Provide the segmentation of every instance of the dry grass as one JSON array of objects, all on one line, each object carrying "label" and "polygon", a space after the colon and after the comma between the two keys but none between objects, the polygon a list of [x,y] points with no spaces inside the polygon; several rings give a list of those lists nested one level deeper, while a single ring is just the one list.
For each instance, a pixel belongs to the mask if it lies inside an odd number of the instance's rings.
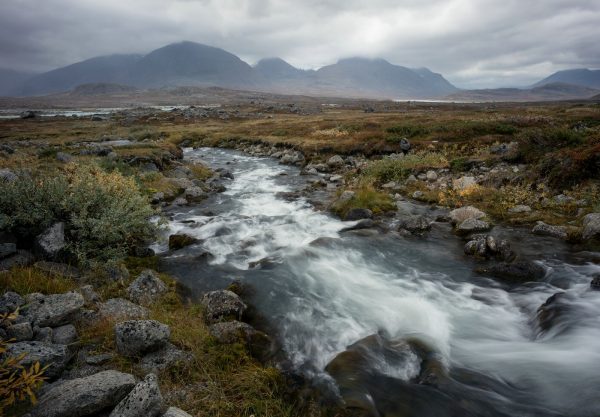
[{"label": "dry grass", "polygon": [[44,294],[51,294],[62,293],[74,290],[77,286],[76,282],[70,279],[62,277],[50,275],[40,271],[32,267],[17,267],[8,271],[0,273],[0,288],[1,292],[12,291],[23,295],[36,292]]}]

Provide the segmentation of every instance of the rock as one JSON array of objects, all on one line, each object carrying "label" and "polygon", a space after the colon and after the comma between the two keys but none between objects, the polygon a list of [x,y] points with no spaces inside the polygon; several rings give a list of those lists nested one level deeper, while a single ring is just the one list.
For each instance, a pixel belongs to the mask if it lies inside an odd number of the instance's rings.
[{"label": "rock", "polygon": [[195,243],[199,240],[187,234],[182,233],[178,233],[169,236],[168,245],[170,250],[177,250]]},{"label": "rock", "polygon": [[66,245],[64,233],[64,223],[59,222],[46,229],[43,233],[37,236],[36,241],[36,248],[44,257],[52,258],[56,256]]},{"label": "rock", "polygon": [[145,162],[140,165],[140,171],[143,172],[147,173],[150,172],[159,172],[159,169],[155,163],[151,162]]},{"label": "rock", "polygon": [[491,235],[477,235],[465,245],[464,250],[465,254],[476,256],[483,258],[488,258],[493,257],[500,260],[508,262],[514,260],[515,255],[510,246],[509,242],[503,239],[498,241]]},{"label": "rock", "polygon": [[78,340],[78,335],[74,325],[70,324],[60,326],[53,329],[53,337],[52,339],[54,344],[70,345]]},{"label": "rock", "polygon": [[17,180],[18,178],[19,177],[10,170],[5,168],[4,169],[0,169],[0,180],[6,182],[13,182]]},{"label": "rock", "polygon": [[157,204],[164,200],[165,199],[165,195],[164,192],[156,192],[151,196],[151,200],[150,198],[152,204]]},{"label": "rock", "polygon": [[484,221],[472,218],[465,220],[459,224],[456,228],[457,232],[465,234],[480,232],[486,231],[490,229],[490,224]]},{"label": "rock", "polygon": [[189,202],[199,201],[205,198],[206,194],[202,188],[198,186],[191,186],[193,187],[186,188],[184,194],[185,199]]},{"label": "rock", "polygon": [[371,210],[364,208],[351,208],[346,214],[344,218],[345,221],[351,221],[364,219],[368,219],[373,217],[373,214]]},{"label": "rock", "polygon": [[130,275],[128,269],[123,265],[108,265],[104,267],[104,273],[108,279],[114,282],[123,283],[129,279]]},{"label": "rock", "polygon": [[93,366],[97,366],[102,365],[112,360],[115,356],[114,354],[110,353],[104,353],[106,354],[102,354],[87,356],[85,359],[86,364]]},{"label": "rock", "polygon": [[188,352],[183,351],[177,348],[173,344],[169,343],[166,346],[156,351],[147,354],[140,360],[140,365],[144,372],[148,373],[151,372],[157,373],[166,369],[172,368],[179,363],[188,363],[193,360],[193,356]]},{"label": "rock", "polygon": [[59,376],[63,371],[70,360],[72,355],[67,346],[63,345],[53,344],[36,341],[24,341],[22,342],[12,343],[7,346],[5,357],[14,357],[25,353],[25,356],[21,363],[25,368],[29,368],[34,363],[39,362],[41,367],[50,366],[44,373],[48,378],[53,379]]},{"label": "rock", "polygon": [[338,198],[337,201],[340,202],[345,202],[349,201],[353,199],[355,195],[355,192],[350,190],[347,190],[343,192],[342,193]]},{"label": "rock", "polygon": [[191,415],[180,409],[175,407],[169,407],[162,417],[192,417]]},{"label": "rock", "polygon": [[526,261],[522,260],[520,261],[516,261],[512,263],[506,263],[506,262],[490,266],[489,268],[480,269],[477,271],[509,282],[518,283],[532,281],[537,281],[543,278],[546,272],[543,267],[531,261]]},{"label": "rock", "polygon": [[364,219],[359,221],[355,224],[355,225],[347,227],[344,228],[340,230],[340,233],[354,230],[358,230],[371,228],[375,226],[375,222],[371,219]]},{"label": "rock", "polygon": [[474,177],[470,176],[463,176],[453,181],[453,187],[455,190],[462,191],[468,188],[477,184],[477,183]]},{"label": "rock", "polygon": [[17,323],[7,327],[6,331],[8,339],[15,339],[16,342],[27,341],[32,340],[34,335],[32,327],[29,322],[23,322],[21,323]]},{"label": "rock", "polygon": [[101,302],[101,297],[97,294],[92,285],[86,285],[81,287],[80,287],[78,291],[83,297],[85,301],[86,305],[95,305]]},{"label": "rock", "polygon": [[404,229],[409,231],[412,233],[420,233],[426,231],[430,229],[433,222],[430,218],[422,215],[413,215],[400,219],[399,229]]},{"label": "rock", "polygon": [[596,239],[600,238],[600,213],[590,213],[584,217],[583,222],[583,227],[582,238],[585,240],[589,240],[594,238]]},{"label": "rock", "polygon": [[9,291],[5,293],[0,297],[0,314],[12,313],[19,307],[23,306],[25,304],[25,300],[18,294],[14,292]]},{"label": "rock", "polygon": [[424,193],[422,191],[418,190],[414,192],[413,191],[412,197],[413,199],[417,199],[418,200],[423,198],[424,197]]},{"label": "rock", "polygon": [[515,214],[530,213],[532,210],[530,206],[524,205],[518,205],[508,209],[508,213]]},{"label": "rock", "polygon": [[38,403],[31,412],[31,417],[79,417],[95,415],[107,409],[111,409],[121,401],[132,389],[135,385],[135,379],[132,375],[111,370],[107,370],[82,378],[69,380],[51,389],[39,399]]},{"label": "rock", "polygon": [[333,168],[338,168],[343,167],[345,163],[343,159],[340,155],[334,155],[327,160],[327,163],[328,167]]},{"label": "rock", "polygon": [[34,268],[53,276],[62,276],[68,278],[75,279],[75,280],[80,278],[80,271],[75,267],[62,263],[53,262],[45,261],[39,261],[34,264]]},{"label": "rock", "polygon": [[415,175],[411,174],[411,176],[410,174],[406,180],[407,183],[413,183],[417,182],[417,177],[416,179]]},{"label": "rock", "polygon": [[148,374],[144,380],[135,385],[126,397],[114,408],[108,417],[157,417],[161,412],[163,400],[158,384],[157,376],[153,374]]},{"label": "rock", "polygon": [[73,157],[70,154],[62,152],[57,152],[56,155],[56,159],[60,162],[64,163],[68,163],[72,161]]},{"label": "rock", "polygon": [[400,141],[400,150],[405,154],[409,152],[411,148],[411,144],[410,143],[406,138],[402,138]]},{"label": "rock", "polygon": [[131,320],[115,324],[115,338],[117,351],[124,356],[140,356],[146,353],[160,349],[167,344],[170,336],[170,328],[166,325],[154,320]]},{"label": "rock", "polygon": [[166,284],[158,277],[157,273],[148,269],[141,272],[139,276],[129,285],[127,292],[130,299],[137,304],[148,305],[160,298],[160,297],[168,291]]},{"label": "rock", "polygon": [[427,171],[426,176],[427,181],[431,182],[435,182],[438,178],[438,176],[436,172],[432,170],[428,170],[430,171]]},{"label": "rock", "polygon": [[0,271],[5,271],[9,270],[14,267],[23,267],[31,265],[35,261],[35,257],[30,252],[23,250],[17,250],[17,253],[5,258],[0,260]]},{"label": "rock", "polygon": [[238,295],[228,290],[210,291],[202,296],[201,303],[205,309],[205,318],[208,324],[237,319],[239,321],[247,307],[243,302]]},{"label": "rock", "polygon": [[538,221],[532,230],[533,234],[544,236],[549,236],[561,239],[568,239],[568,229],[564,226],[557,226],[549,225],[541,221]]},{"label": "rock", "polygon": [[339,183],[343,182],[343,177],[340,175],[333,175],[329,177],[329,181],[333,183]]},{"label": "rock", "polygon": [[120,298],[108,299],[105,303],[102,303],[99,309],[99,315],[102,317],[117,320],[121,320],[144,319],[148,317],[148,309],[133,303],[128,300]]},{"label": "rock", "polygon": [[485,213],[478,209],[472,206],[466,206],[450,211],[449,215],[450,221],[453,225],[457,225],[463,222],[468,219],[480,219],[485,217]]},{"label": "rock", "polygon": [[536,314],[537,323],[540,335],[552,329],[555,332],[559,332],[566,329],[569,325],[568,320],[565,320],[570,311],[571,312],[574,300],[572,295],[562,292],[554,294],[547,299],[544,304],[539,307]]},{"label": "rock", "polygon": [[593,290],[600,291],[600,273],[593,275],[592,280],[590,284],[590,288]]},{"label": "rock", "polygon": [[219,343],[226,344],[231,344],[250,339],[252,335],[256,330],[248,324],[235,320],[234,321],[224,322],[214,324],[209,327],[209,332]]},{"label": "rock", "polygon": [[302,153],[298,151],[293,151],[295,152],[285,153],[280,159],[280,163],[285,164],[299,164],[304,161],[304,157]]},{"label": "rock", "polygon": [[42,327],[48,326],[53,327],[59,326],[66,324],[72,320],[83,306],[85,302],[81,294],[74,292],[60,294],[54,294],[45,296],[41,294],[32,294],[26,298],[28,304],[24,315],[35,325]]},{"label": "rock", "polygon": [[36,112],[29,110],[28,110],[20,113],[20,118],[23,119],[28,119],[35,118],[36,116]]},{"label": "rock", "polygon": [[46,327],[40,328],[36,326],[32,329],[34,329],[34,340],[37,341],[46,343],[51,344],[53,339],[53,329],[50,327]]},{"label": "rock", "polygon": [[0,259],[7,258],[5,257],[11,256],[17,253],[17,248],[15,243],[0,243]]}]

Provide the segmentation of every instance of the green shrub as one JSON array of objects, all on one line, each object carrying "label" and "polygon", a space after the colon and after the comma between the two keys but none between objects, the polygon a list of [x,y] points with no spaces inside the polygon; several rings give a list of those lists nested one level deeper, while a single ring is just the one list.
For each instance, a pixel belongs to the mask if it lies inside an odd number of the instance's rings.
[{"label": "green shrub", "polygon": [[11,183],[3,182],[0,186],[0,228],[27,239],[37,235],[53,223],[61,221],[65,223],[65,237],[68,243],[68,251],[80,263],[112,261],[123,258],[131,248],[154,237],[157,227],[148,221],[155,213],[144,196],[140,192],[133,178],[124,177],[117,171],[107,173],[97,166],[74,167],[52,178],[23,177]]},{"label": "green shrub", "polygon": [[410,138],[418,136],[423,136],[429,133],[428,129],[422,126],[410,125],[396,125],[386,129],[386,132],[391,134],[398,135]]},{"label": "green shrub", "polygon": [[355,191],[355,195],[349,200],[335,203],[332,208],[333,212],[344,218],[348,211],[354,208],[363,208],[370,209],[375,214],[380,214],[388,211],[392,211],[396,210],[396,206],[388,193],[378,191],[372,185],[364,184]]},{"label": "green shrub", "polygon": [[411,173],[421,171],[430,168],[445,168],[449,165],[445,156],[439,153],[431,152],[421,152],[419,153],[409,154],[399,159],[384,159],[371,162],[364,171],[364,177],[378,183],[385,183],[391,181],[400,181],[408,177]]},{"label": "green shrub", "polygon": [[540,156],[558,149],[573,147],[580,145],[584,142],[584,135],[580,132],[569,129],[555,127],[543,129],[532,129],[522,133],[518,136],[519,144],[518,159],[528,162],[536,161]]}]

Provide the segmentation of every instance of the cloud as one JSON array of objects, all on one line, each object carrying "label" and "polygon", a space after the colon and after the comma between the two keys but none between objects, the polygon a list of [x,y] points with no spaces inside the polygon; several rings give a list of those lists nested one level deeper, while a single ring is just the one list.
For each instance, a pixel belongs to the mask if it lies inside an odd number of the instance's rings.
[{"label": "cloud", "polygon": [[490,87],[504,85],[526,85],[557,70],[578,67],[600,68],[600,48],[596,45],[600,35],[600,3],[596,0],[533,0],[528,2],[513,0],[371,0],[367,2],[355,0],[338,1],[328,0],[285,1],[273,0],[109,0],[10,0],[0,3],[0,66],[24,70],[43,71],[99,55],[115,53],[144,53],[174,41],[190,40],[221,47],[252,63],[264,57],[280,56],[300,68],[315,68],[335,62],[339,58],[354,56],[382,57],[393,63],[413,67],[427,67],[446,76],[449,80],[462,87]]}]

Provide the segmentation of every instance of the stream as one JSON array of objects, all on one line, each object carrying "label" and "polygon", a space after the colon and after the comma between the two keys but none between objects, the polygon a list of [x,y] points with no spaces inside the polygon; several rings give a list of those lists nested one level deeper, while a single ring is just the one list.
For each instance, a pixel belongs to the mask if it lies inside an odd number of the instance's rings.
[{"label": "stream", "polygon": [[[511,287],[472,272],[476,264],[463,254],[464,241],[452,234],[448,223],[435,223],[431,231],[419,238],[392,233],[340,232],[356,222],[344,222],[314,208],[307,199],[287,199],[283,193],[301,190],[315,177],[301,176],[297,167],[280,165],[273,159],[248,156],[228,149],[185,149],[185,159],[200,161],[215,169],[226,168],[235,178],[225,183],[226,191],[213,195],[200,204],[170,209],[166,235],[181,231],[200,239],[200,243],[170,253],[163,243],[154,248],[161,254],[162,269],[176,277],[197,296],[206,290],[222,289],[236,279],[253,288],[251,302],[268,321],[294,369],[342,395],[347,402],[370,410],[373,416],[600,416],[600,291],[590,291],[591,275],[600,272],[600,266],[572,256],[567,245],[555,239],[532,236],[521,230],[494,228],[494,233],[507,236],[516,252],[537,260],[548,270],[543,281]],[[536,324],[536,310],[557,291],[566,293],[552,327],[543,333]],[[424,345],[443,375],[435,385],[416,383],[425,362],[408,341]],[[416,214],[430,211],[429,207],[403,200],[401,210]],[[337,366],[324,370],[333,359]]]}]

